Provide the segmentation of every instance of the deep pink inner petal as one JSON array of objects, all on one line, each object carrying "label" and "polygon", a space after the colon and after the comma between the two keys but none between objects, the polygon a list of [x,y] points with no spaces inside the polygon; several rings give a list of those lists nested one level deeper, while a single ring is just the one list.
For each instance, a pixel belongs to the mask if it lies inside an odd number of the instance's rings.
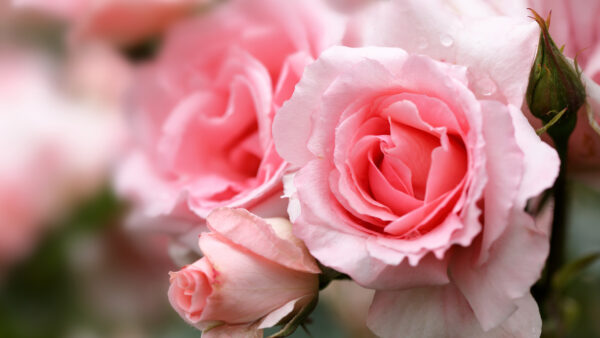
[{"label": "deep pink inner petal", "polygon": [[409,167],[401,160],[392,156],[383,156],[379,165],[378,166],[379,169],[391,186],[398,190],[410,195],[414,195],[412,184],[412,173]]},{"label": "deep pink inner petal", "polygon": [[380,170],[377,163],[380,162],[384,155],[380,152],[374,155],[372,150],[368,155],[369,165],[368,175],[369,177],[369,185],[371,193],[376,200],[387,206],[397,214],[403,214],[422,205],[423,201],[418,199],[413,196],[395,188],[383,174]]},{"label": "deep pink inner petal", "polygon": [[428,202],[438,197],[442,194],[457,186],[464,176],[467,170],[467,155],[463,143],[456,137],[449,137],[448,149],[444,149],[443,147],[439,147],[433,150],[430,170],[428,175],[425,201]]},{"label": "deep pink inner petal", "polygon": [[[441,224],[462,196],[468,170],[468,157],[464,139],[466,128],[458,123],[459,119],[451,109],[438,99],[410,93],[396,93],[377,97],[368,105],[361,107],[352,107],[354,113],[347,110],[341,116],[342,121],[336,132],[336,150],[335,165],[341,174],[332,181],[332,191],[350,214],[374,226],[382,227],[383,232],[393,237],[412,238],[417,237],[432,229],[435,224]],[[394,217],[388,217],[388,210]]]},{"label": "deep pink inner petal", "polygon": [[389,131],[387,122],[379,117],[375,116],[370,116],[368,107],[353,106],[347,109],[356,109],[354,114],[348,114],[348,118],[339,125],[336,131],[337,139],[334,154],[334,164],[337,169],[330,178],[330,188],[338,200],[349,213],[365,222],[382,226],[396,218],[392,210],[388,207],[374,199],[369,189],[368,178],[368,168],[364,159],[370,148],[379,148],[381,141],[388,137]]},{"label": "deep pink inner petal", "polygon": [[424,199],[428,173],[431,163],[431,159],[430,155],[433,150],[440,145],[440,140],[431,134],[403,124],[390,122],[391,137],[393,142],[393,146],[385,150],[385,155],[402,160],[405,165],[410,169],[412,176],[412,187],[416,198]]}]

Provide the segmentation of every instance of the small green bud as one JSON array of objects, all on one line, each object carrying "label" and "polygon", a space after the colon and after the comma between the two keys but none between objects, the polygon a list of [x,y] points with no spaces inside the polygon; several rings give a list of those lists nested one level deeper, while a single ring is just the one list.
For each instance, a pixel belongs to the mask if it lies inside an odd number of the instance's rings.
[{"label": "small green bud", "polygon": [[566,142],[575,127],[577,119],[577,113],[586,100],[586,91],[576,61],[574,66],[570,63],[555,44],[549,33],[550,17],[545,22],[535,11],[530,9],[534,16],[533,19],[539,24],[541,31],[537,53],[534,63],[529,76],[529,82],[526,94],[527,103],[532,114],[541,120],[547,127],[547,132],[556,141]]}]

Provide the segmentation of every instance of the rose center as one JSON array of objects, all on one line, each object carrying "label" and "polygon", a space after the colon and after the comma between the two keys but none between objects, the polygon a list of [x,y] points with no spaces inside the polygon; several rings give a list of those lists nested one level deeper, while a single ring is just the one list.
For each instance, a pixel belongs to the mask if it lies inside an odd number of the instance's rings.
[{"label": "rose center", "polygon": [[[441,112],[451,114],[450,109],[440,110],[438,106],[418,106],[408,100],[400,100],[383,107],[365,109],[358,113],[365,115],[355,132],[348,153],[347,167],[363,200],[378,210],[387,210],[388,217],[377,216],[381,221],[373,220],[373,216],[364,216],[358,211],[353,215],[373,224],[380,224],[384,231],[394,235],[401,235],[419,229],[427,226],[431,219],[441,217],[451,209],[462,189],[467,170],[468,158],[463,138],[458,130],[440,124],[433,118]],[[405,219],[415,227],[401,226]]]}]

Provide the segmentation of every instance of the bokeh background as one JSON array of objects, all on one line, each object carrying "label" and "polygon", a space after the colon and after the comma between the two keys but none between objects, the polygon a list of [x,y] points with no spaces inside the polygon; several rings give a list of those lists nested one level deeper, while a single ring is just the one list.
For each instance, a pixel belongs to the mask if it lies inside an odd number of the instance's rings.
[{"label": "bokeh background", "polygon": [[[110,182],[112,167],[124,143],[126,87],[131,80],[125,60],[132,63],[151,57],[157,41],[152,34],[136,43],[116,42],[114,50],[97,43],[75,44],[63,14],[51,15],[26,8],[12,9],[8,0],[0,0],[0,169],[0,337],[16,338],[59,337],[199,337],[200,332],[186,324],[169,306],[166,294],[169,282],[167,272],[178,268],[169,257],[167,237],[138,232],[127,226],[128,204],[116,196]],[[338,281],[325,291],[308,327],[313,337],[371,337],[363,324],[372,293],[345,281]],[[571,260],[600,250],[600,177],[588,175],[570,178],[568,252]],[[596,263],[578,274],[565,290],[568,337],[600,337],[600,263]],[[308,333],[298,330],[292,337],[309,337]]]}]

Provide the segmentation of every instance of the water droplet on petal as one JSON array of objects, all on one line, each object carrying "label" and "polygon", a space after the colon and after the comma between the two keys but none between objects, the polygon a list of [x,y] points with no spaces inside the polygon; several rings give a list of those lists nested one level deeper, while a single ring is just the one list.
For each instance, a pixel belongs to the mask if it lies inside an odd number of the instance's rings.
[{"label": "water droplet on petal", "polygon": [[420,37],[417,41],[417,45],[418,49],[422,50],[428,47],[428,42],[426,38],[424,37]]},{"label": "water droplet on petal", "polygon": [[448,34],[442,34],[440,37],[440,42],[443,46],[448,47],[449,47],[453,44],[454,40],[452,36]]},{"label": "water droplet on petal", "polygon": [[496,85],[492,79],[488,77],[486,77],[479,79],[476,83],[477,90],[478,90],[481,95],[485,96],[489,96],[493,95],[496,91],[497,88]]}]

